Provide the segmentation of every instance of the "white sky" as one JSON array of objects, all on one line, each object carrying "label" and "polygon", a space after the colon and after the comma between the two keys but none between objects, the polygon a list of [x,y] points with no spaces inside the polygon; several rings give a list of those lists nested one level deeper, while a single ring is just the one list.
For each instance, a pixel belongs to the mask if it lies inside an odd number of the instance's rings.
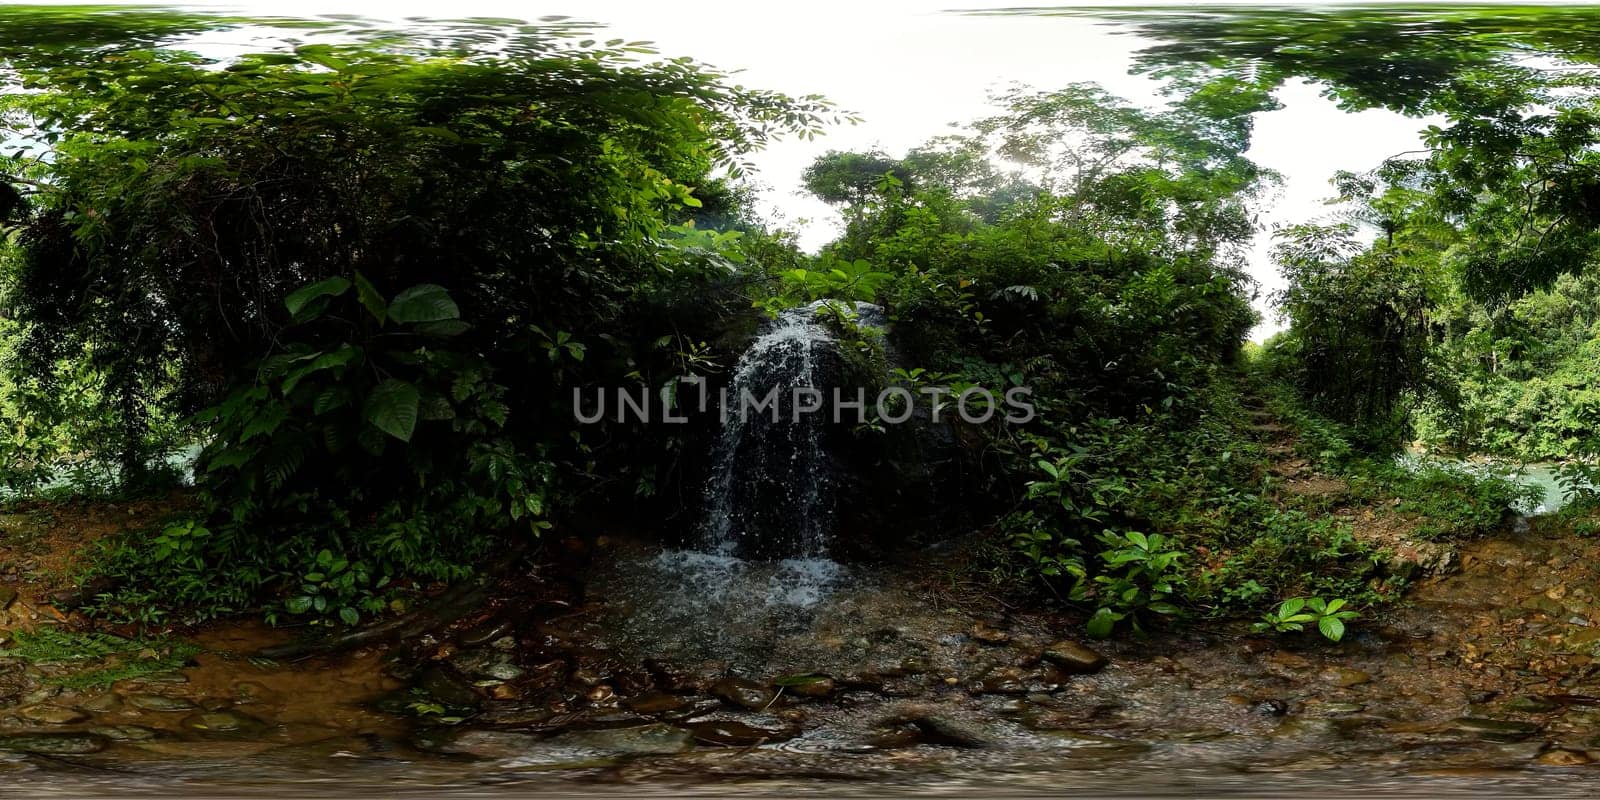
[{"label": "white sky", "polygon": [[[291,17],[347,12],[377,19],[486,16],[531,19],[547,15],[563,15],[604,24],[617,38],[653,40],[665,56],[686,55],[724,69],[741,70],[740,83],[795,94],[820,93],[864,118],[861,125],[840,127],[813,142],[784,141],[757,156],[758,180],[770,188],[763,196],[780,218],[801,231],[803,244],[811,248],[829,240],[836,229],[833,210],[797,192],[801,170],[821,152],[879,147],[895,155],[948,129],[948,125],[984,116],[990,91],[1018,81],[1044,90],[1074,81],[1094,81],[1135,102],[1152,102],[1155,83],[1127,72],[1141,41],[1089,20],[1063,17],[978,17],[947,13],[942,9],[1018,6],[1028,3],[987,0],[817,0],[779,3],[762,0],[454,0],[447,2],[345,0],[246,2],[184,2],[179,6]],[[1368,170],[1383,158],[1416,147],[1422,122],[1383,111],[1343,113],[1311,87],[1298,83],[1279,92],[1284,109],[1259,116],[1250,157],[1284,176],[1281,195],[1262,209],[1263,226],[1303,221],[1326,214],[1327,179],[1338,169]],[[1270,236],[1261,234],[1252,251],[1249,269],[1264,291],[1256,303],[1268,320],[1253,333],[1259,338],[1279,328],[1266,307],[1265,294],[1282,285],[1266,255]]]}]

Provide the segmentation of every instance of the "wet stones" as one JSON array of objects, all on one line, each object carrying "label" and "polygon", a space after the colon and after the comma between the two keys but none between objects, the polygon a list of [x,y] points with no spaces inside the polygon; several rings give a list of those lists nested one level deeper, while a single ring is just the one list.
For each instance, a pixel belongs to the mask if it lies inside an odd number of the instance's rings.
[{"label": "wet stones", "polygon": [[1044,649],[1041,658],[1072,674],[1090,674],[1100,671],[1109,663],[1107,659],[1096,651],[1076,642],[1064,640],[1050,645]]},{"label": "wet stones", "polygon": [[712,685],[710,691],[711,695],[728,704],[754,711],[766,710],[777,698],[776,692],[765,685],[745,679],[729,676],[721,679]]},{"label": "wet stones", "polygon": [[36,733],[26,734],[0,735],[0,751],[31,753],[50,755],[80,755],[100,752],[108,746],[108,739],[92,733]]},{"label": "wet stones", "polygon": [[417,744],[420,749],[452,755],[460,755],[488,759],[510,758],[532,752],[541,745],[541,738],[530,734],[501,731],[472,729],[448,732],[439,737],[433,732],[418,737]]},{"label": "wet stones", "polygon": [[658,723],[643,726],[569,732],[561,734],[545,742],[543,746],[561,746],[604,751],[621,754],[664,755],[680,753],[693,748],[696,736],[689,730]]},{"label": "wet stones", "polygon": [[832,678],[824,675],[816,674],[800,674],[783,676],[775,680],[774,684],[780,687],[784,693],[792,696],[809,699],[824,699],[832,696],[836,689],[836,684]]}]

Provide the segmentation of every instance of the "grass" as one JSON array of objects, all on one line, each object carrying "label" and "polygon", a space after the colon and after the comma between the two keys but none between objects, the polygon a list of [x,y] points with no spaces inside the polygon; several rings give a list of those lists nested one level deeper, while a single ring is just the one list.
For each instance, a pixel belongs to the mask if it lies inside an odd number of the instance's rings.
[{"label": "grass", "polygon": [[45,676],[47,682],[69,689],[101,688],[120,681],[176,671],[202,649],[187,641],[170,637],[138,638],[130,639],[102,633],[69,631],[56,626],[46,626],[30,631],[18,631],[0,655],[24,660],[37,665],[65,666],[72,668],[64,674]]}]

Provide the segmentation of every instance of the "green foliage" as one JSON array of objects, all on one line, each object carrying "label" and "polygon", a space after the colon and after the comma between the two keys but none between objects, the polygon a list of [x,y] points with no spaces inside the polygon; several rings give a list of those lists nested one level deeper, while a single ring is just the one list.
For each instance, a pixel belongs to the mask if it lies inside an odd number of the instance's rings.
[{"label": "green foliage", "polygon": [[1097,538],[1105,548],[1099,554],[1104,570],[1093,578],[1096,586],[1093,592],[1099,607],[1087,624],[1089,634],[1101,639],[1109,636],[1117,622],[1128,621],[1136,632],[1141,630],[1138,614],[1146,611],[1168,616],[1180,614],[1179,609],[1170,601],[1178,594],[1183,578],[1180,563],[1184,555],[1180,550],[1169,549],[1171,543],[1161,534],[1146,535],[1135,531],[1117,532],[1105,531]]},{"label": "green foliage", "polygon": [[11,123],[38,145],[6,163],[31,190],[7,264],[10,367],[21,415],[54,424],[63,390],[85,385],[95,435],[7,457],[24,478],[73,445],[118,464],[124,477],[149,468],[176,439],[205,442],[195,474],[207,511],[187,527],[131,533],[107,544],[97,568],[119,584],[92,609],[114,617],[159,617],[151,602],[184,608],[185,619],[268,604],[350,622],[380,611],[393,593],[462,578],[500,541],[520,542],[548,527],[581,490],[628,475],[652,482],[675,444],[665,433],[604,426],[586,441],[569,410],[571,387],[677,374],[703,351],[718,312],[738,303],[745,251],[781,255],[787,244],[753,225],[727,232],[697,229],[695,216],[732,221],[744,214],[735,178],[752,150],[783,134],[810,135],[840,116],[818,97],[796,99],[732,85],[725,74],[684,59],[657,60],[643,43],[579,41],[568,28],[473,22],[396,31],[336,25],[340,44],[284,40],[273,50],[214,61],[174,46],[196,27],[226,27],[242,21],[179,16],[171,23],[85,11],[83,17],[39,16],[40,25],[91,23],[132,39],[51,37],[46,48],[0,36],[0,69],[13,87],[0,101]]},{"label": "green foliage", "polygon": [[1263,614],[1261,620],[1254,625],[1255,631],[1296,632],[1303,631],[1307,625],[1314,625],[1318,632],[1329,641],[1338,642],[1344,637],[1347,624],[1360,617],[1360,613],[1346,608],[1347,601],[1339,598],[1325,599],[1321,597],[1303,598],[1286,599],[1274,609]]}]

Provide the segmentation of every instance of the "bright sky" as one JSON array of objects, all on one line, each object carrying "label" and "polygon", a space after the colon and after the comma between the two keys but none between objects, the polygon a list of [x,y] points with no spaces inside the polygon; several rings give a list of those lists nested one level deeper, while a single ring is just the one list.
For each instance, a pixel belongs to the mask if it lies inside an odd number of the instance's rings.
[{"label": "bright sky", "polygon": [[[486,16],[531,19],[547,15],[563,15],[604,24],[618,38],[650,40],[667,56],[687,55],[724,69],[739,70],[744,84],[796,94],[820,93],[865,118],[861,125],[842,127],[813,142],[782,142],[757,157],[758,179],[769,187],[763,197],[780,219],[799,229],[808,248],[827,242],[836,230],[833,210],[797,192],[801,170],[821,152],[879,147],[895,155],[946,130],[949,124],[984,116],[990,91],[1016,81],[1043,89],[1077,81],[1094,81],[1135,102],[1152,102],[1155,83],[1127,72],[1141,41],[1089,20],[1063,17],[978,17],[949,13],[945,9],[1019,6],[1023,3],[988,0],[816,0],[779,3],[754,0],[519,0],[453,0],[447,3],[410,0],[281,0],[244,3],[185,2],[180,6],[292,17],[346,12],[376,19]],[[1388,156],[1416,147],[1421,122],[1383,111],[1342,113],[1308,85],[1287,86],[1278,96],[1286,108],[1260,116],[1250,157],[1284,175],[1282,194],[1262,210],[1263,226],[1309,220],[1327,213],[1321,202],[1330,192],[1327,180],[1338,169],[1365,170]],[[1268,320],[1253,333],[1258,338],[1279,329],[1266,306],[1266,294],[1282,285],[1266,254],[1271,237],[1261,234],[1251,254],[1250,269],[1263,291],[1256,303]]]}]

